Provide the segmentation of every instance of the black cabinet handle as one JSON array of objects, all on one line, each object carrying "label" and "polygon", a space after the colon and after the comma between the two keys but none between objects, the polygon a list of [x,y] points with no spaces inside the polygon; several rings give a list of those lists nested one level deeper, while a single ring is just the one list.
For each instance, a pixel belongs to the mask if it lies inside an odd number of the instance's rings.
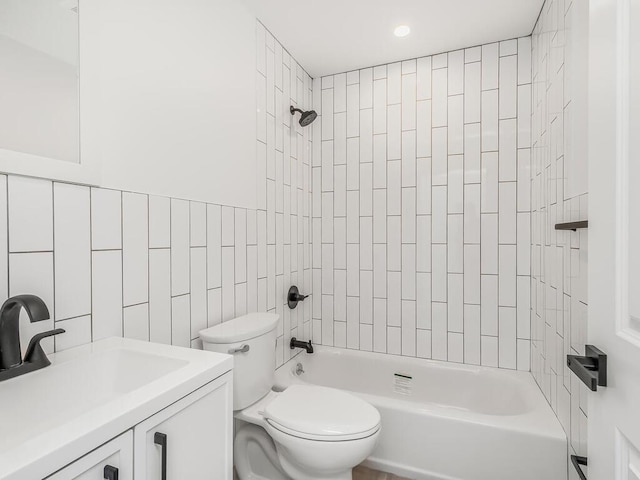
[{"label": "black cabinet handle", "polygon": [[161,446],[162,450],[161,455],[162,455],[161,462],[161,480],[167,480],[167,435],[159,432],[155,432],[154,437],[154,444]]},{"label": "black cabinet handle", "polygon": [[107,480],[119,480],[119,472],[118,468],[115,467],[110,465],[106,465],[103,472],[104,474],[103,478]]}]

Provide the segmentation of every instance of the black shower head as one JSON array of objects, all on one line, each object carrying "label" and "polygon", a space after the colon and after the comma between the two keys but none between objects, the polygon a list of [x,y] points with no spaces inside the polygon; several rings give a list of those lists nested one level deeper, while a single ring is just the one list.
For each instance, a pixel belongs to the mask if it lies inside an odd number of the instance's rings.
[{"label": "black shower head", "polygon": [[317,118],[317,114],[314,110],[306,111],[306,112],[292,106],[290,108],[290,114],[294,115],[296,111],[301,113],[301,117],[299,123],[303,128],[309,125]]}]

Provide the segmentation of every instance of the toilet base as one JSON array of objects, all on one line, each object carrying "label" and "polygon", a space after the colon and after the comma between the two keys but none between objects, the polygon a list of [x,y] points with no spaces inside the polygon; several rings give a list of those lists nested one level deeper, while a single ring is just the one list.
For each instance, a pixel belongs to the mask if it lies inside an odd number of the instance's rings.
[{"label": "toilet base", "polygon": [[292,478],[296,480],[352,480],[352,470],[344,471],[320,476],[316,475],[310,475],[302,470],[298,465],[288,462],[285,456],[281,454],[280,459],[284,469],[288,472],[292,474]]},{"label": "toilet base", "polygon": [[[291,464],[286,460],[286,456],[279,455],[275,443],[267,432],[259,426],[247,423],[238,426],[234,440],[234,463],[239,480],[291,480],[295,478],[295,480],[352,480],[351,470],[325,475],[311,475],[301,470],[299,466]],[[293,476],[288,475],[286,471],[290,472]]]},{"label": "toilet base", "polygon": [[275,445],[273,441],[264,429],[256,425],[250,424],[243,424],[242,426],[238,425],[234,440],[234,464],[237,474],[239,480],[290,480],[289,476],[285,474],[280,465]]}]

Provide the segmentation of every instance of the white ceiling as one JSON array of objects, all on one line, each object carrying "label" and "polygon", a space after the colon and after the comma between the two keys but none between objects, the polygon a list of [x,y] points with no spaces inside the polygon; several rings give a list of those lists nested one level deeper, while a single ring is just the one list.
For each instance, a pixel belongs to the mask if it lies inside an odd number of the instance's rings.
[{"label": "white ceiling", "polygon": [[[263,23],[307,71],[313,77],[336,73],[428,55],[531,34],[544,0],[246,0]],[[402,24],[410,25],[411,33],[408,37],[398,38],[393,35],[394,28]]]}]

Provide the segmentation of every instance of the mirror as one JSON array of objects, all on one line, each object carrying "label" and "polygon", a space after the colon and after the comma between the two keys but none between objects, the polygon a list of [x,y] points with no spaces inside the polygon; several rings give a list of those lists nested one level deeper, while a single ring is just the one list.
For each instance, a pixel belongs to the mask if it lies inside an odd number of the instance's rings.
[{"label": "mirror", "polygon": [[[78,0],[0,0],[0,158],[2,170],[17,173],[29,173],[37,165],[42,165],[45,161],[52,163],[80,164],[79,85],[79,41]],[[34,170],[34,176],[45,176]]]}]

